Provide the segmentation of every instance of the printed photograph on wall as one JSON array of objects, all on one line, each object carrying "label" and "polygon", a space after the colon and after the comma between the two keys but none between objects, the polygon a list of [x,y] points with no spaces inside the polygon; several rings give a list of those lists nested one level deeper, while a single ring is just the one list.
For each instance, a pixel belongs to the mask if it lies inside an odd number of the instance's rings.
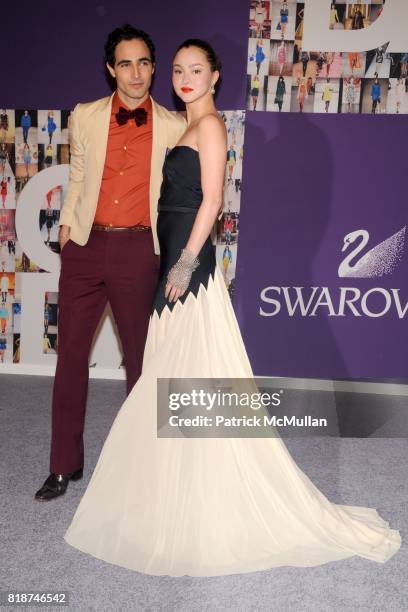
[{"label": "printed photograph on wall", "polygon": [[343,79],[341,85],[342,89],[341,96],[341,113],[359,113],[360,104],[361,88],[361,79],[357,77],[350,76]]},{"label": "printed photograph on wall", "polygon": [[28,273],[35,272],[39,272],[40,268],[33,260],[31,260],[28,256],[22,249],[20,244],[17,240],[15,250],[15,268],[16,272],[23,272]]},{"label": "printed photograph on wall", "polygon": [[291,90],[292,78],[281,75],[280,77],[272,76],[268,76],[267,87],[267,93],[266,110],[274,112],[288,112],[290,109]]},{"label": "printed photograph on wall", "polygon": [[280,1],[272,0],[271,23],[271,39],[286,40],[294,40],[295,36],[297,9],[296,2],[284,0]]},{"label": "printed photograph on wall", "polygon": [[40,110],[37,112],[38,124],[38,143],[45,145],[55,145],[61,143],[61,111],[57,110]]},{"label": "printed photograph on wall", "polygon": [[226,211],[218,221],[217,226],[217,244],[224,244],[228,245],[232,244],[236,244],[238,238],[239,224],[239,213],[237,212]]},{"label": "printed photograph on wall", "polygon": [[[247,77],[246,88],[246,108],[253,111],[283,112],[393,114],[406,113],[406,93],[408,89],[408,51],[388,52],[389,43],[385,42],[378,47],[367,51],[327,51],[323,49],[308,51],[302,48],[307,3],[284,0],[272,0],[268,2],[250,1]],[[348,31],[362,30],[370,26],[381,17],[384,2],[379,0],[359,3],[344,0],[339,2],[333,1],[328,8],[328,29]],[[277,78],[283,76],[285,81]],[[291,82],[286,78],[292,76]]]},{"label": "printed photograph on wall", "polygon": [[361,113],[370,113],[374,115],[383,114],[387,112],[388,79],[378,79],[377,77],[374,79],[362,79],[362,88],[360,110]]},{"label": "printed photograph on wall", "polygon": [[17,193],[21,191],[30,178],[38,172],[38,146],[37,111],[31,110],[15,110],[16,125],[15,132],[16,182],[16,187]]},{"label": "printed photograph on wall", "polygon": [[313,79],[311,76],[302,76],[295,81],[295,79],[293,79],[290,108],[291,112],[313,112],[314,107],[315,87]]},{"label": "printed photograph on wall", "polygon": [[236,270],[237,248],[237,244],[226,244],[224,245],[217,245],[216,250],[216,258],[222,272],[224,280],[229,292],[231,299],[233,299],[235,274]]},{"label": "printed photograph on wall", "polygon": [[15,248],[16,240],[0,240],[0,266],[1,272],[15,272]]},{"label": "printed photograph on wall", "polygon": [[46,292],[44,296],[44,319],[43,342],[43,353],[48,354],[56,354],[57,350],[57,337],[58,315],[58,292]]},{"label": "printed photograph on wall", "polygon": [[320,78],[316,80],[315,86],[314,105],[313,112],[326,113],[338,113],[340,87],[340,79],[335,79],[331,78],[321,79]]},{"label": "printed photograph on wall", "polygon": [[386,112],[390,114],[408,114],[408,78],[401,78],[393,78],[389,79],[386,107]]},{"label": "printed photograph on wall", "polygon": [[0,143],[14,143],[15,139],[15,111],[10,109],[0,109]]},{"label": "printed photograph on wall", "polygon": [[282,40],[278,41],[271,41],[270,56],[269,75],[274,76],[288,76],[292,75],[293,69],[294,41],[289,41]]},{"label": "printed photograph on wall", "polygon": [[251,75],[255,75],[259,77],[267,76],[269,70],[270,54],[270,41],[260,38],[256,39],[250,38],[248,45],[248,52],[249,50],[248,60],[247,73]]},{"label": "printed photograph on wall", "polygon": [[47,206],[46,210],[40,210],[39,220],[39,224],[42,238],[44,242],[47,246],[52,242],[58,242],[58,228],[60,211]]},{"label": "printed photograph on wall", "polygon": [[252,0],[250,3],[249,32],[249,38],[261,38],[270,39],[271,35],[271,2],[262,0]]}]

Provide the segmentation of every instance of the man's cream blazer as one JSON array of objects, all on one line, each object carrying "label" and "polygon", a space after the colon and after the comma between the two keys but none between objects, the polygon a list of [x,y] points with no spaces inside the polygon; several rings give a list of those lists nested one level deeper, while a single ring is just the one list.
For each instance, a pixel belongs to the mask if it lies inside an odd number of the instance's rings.
[{"label": "man's cream blazer", "polygon": [[[82,246],[88,241],[96,210],[104,167],[113,95],[93,102],[77,105],[70,117],[70,154],[71,152],[69,182],[59,223],[70,227],[70,239]],[[167,150],[173,148],[179,140],[187,127],[185,119],[179,114],[170,112],[150,98],[152,102],[153,124],[150,188],[150,215],[155,253],[160,254],[156,228],[157,216],[157,207],[162,179],[162,169]]]}]

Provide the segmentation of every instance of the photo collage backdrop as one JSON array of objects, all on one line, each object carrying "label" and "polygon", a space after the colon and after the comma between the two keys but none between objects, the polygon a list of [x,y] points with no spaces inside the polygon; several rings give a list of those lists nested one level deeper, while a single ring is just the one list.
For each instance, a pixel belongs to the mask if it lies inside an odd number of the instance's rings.
[{"label": "photo collage backdrop", "polygon": [[[50,110],[4,109],[0,111],[0,173],[1,189],[0,222],[0,285],[1,293],[0,316],[0,363],[20,363],[20,321],[22,309],[21,296],[22,279],[24,274],[42,273],[49,274],[24,252],[16,236],[15,215],[21,193],[32,177],[43,170],[59,164],[70,164],[68,132],[70,110]],[[224,278],[231,297],[233,293],[237,253],[243,150],[245,111],[220,111],[228,132],[228,152],[227,156],[223,214],[214,228],[213,241],[217,259],[222,269]],[[42,202],[38,221],[42,239],[47,248],[59,254],[58,230],[60,213],[66,186],[56,184],[46,195]],[[45,291],[42,299],[44,307],[41,353],[52,356],[49,363],[55,363],[58,346],[58,293],[54,291]]]},{"label": "photo collage backdrop", "polygon": [[[20,362],[20,319],[22,310],[21,297],[21,273],[38,273],[45,272],[24,253],[16,237],[15,224],[15,214],[20,194],[32,177],[42,170],[56,164],[69,162],[68,127],[69,112],[57,110],[1,109],[0,110],[0,171],[1,193],[0,232],[0,275],[1,297],[0,322],[0,363]],[[62,205],[62,186],[57,186],[47,194],[41,205],[41,210],[38,221],[44,242],[54,252],[59,252],[58,235],[58,226],[60,210]],[[56,344],[56,304],[48,303],[48,295],[44,294],[44,353],[55,352]]]},{"label": "photo collage backdrop", "polygon": [[[408,114],[408,52],[387,53],[388,43],[366,52],[328,52],[321,50],[310,52],[302,51],[303,24],[305,3],[286,0],[250,0],[246,102],[247,110],[281,112],[391,114]],[[340,30],[360,30],[373,24],[383,10],[384,0],[374,0],[357,3],[343,1],[331,2],[328,28]],[[322,10],[327,7],[322,1]]]}]

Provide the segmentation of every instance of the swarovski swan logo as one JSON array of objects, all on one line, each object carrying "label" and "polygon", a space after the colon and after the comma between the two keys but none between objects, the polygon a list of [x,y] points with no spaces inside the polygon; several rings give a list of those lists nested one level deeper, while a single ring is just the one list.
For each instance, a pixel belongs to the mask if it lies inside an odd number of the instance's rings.
[{"label": "swarovski swan logo", "polygon": [[372,248],[356,261],[352,265],[352,261],[364,250],[369,241],[369,234],[367,230],[363,229],[356,230],[349,233],[344,237],[344,243],[342,247],[342,252],[348,250],[350,245],[360,238],[363,239],[347,255],[341,263],[338,269],[338,277],[345,277],[372,278],[391,274],[395,269],[402,257],[404,250],[405,236],[406,226],[405,226],[391,236]]},{"label": "swarovski swan logo", "polygon": [[[349,285],[336,287],[320,286],[272,286],[263,287],[260,293],[261,304],[259,310],[260,316],[273,317],[283,311],[290,317],[315,317],[321,314],[327,317],[343,317],[347,316],[375,318],[392,315],[402,319],[408,316],[408,300],[401,288],[378,287],[354,287]],[[364,250],[370,239],[368,231],[364,229],[355,230],[345,235],[342,252],[349,250],[338,268],[338,276],[345,278],[373,278],[392,274],[402,258],[404,249],[406,225],[397,232],[373,247],[360,257],[360,253]],[[350,250],[350,245],[356,241],[356,246]]]}]

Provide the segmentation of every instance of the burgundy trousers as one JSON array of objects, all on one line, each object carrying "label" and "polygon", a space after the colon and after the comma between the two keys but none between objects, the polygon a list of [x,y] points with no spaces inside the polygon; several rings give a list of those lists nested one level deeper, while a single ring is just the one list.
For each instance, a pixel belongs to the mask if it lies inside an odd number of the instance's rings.
[{"label": "burgundy trousers", "polygon": [[83,440],[89,372],[89,356],[94,334],[106,305],[109,300],[121,340],[127,379],[127,393],[131,390],[141,373],[144,349],[159,269],[159,257],[154,254],[153,241],[151,231],[131,231],[109,232],[92,230],[87,244],[83,247],[70,240],[61,251],[61,271],[59,283],[58,356],[53,392],[50,472],[67,474],[81,468],[84,462],[84,445]]}]

